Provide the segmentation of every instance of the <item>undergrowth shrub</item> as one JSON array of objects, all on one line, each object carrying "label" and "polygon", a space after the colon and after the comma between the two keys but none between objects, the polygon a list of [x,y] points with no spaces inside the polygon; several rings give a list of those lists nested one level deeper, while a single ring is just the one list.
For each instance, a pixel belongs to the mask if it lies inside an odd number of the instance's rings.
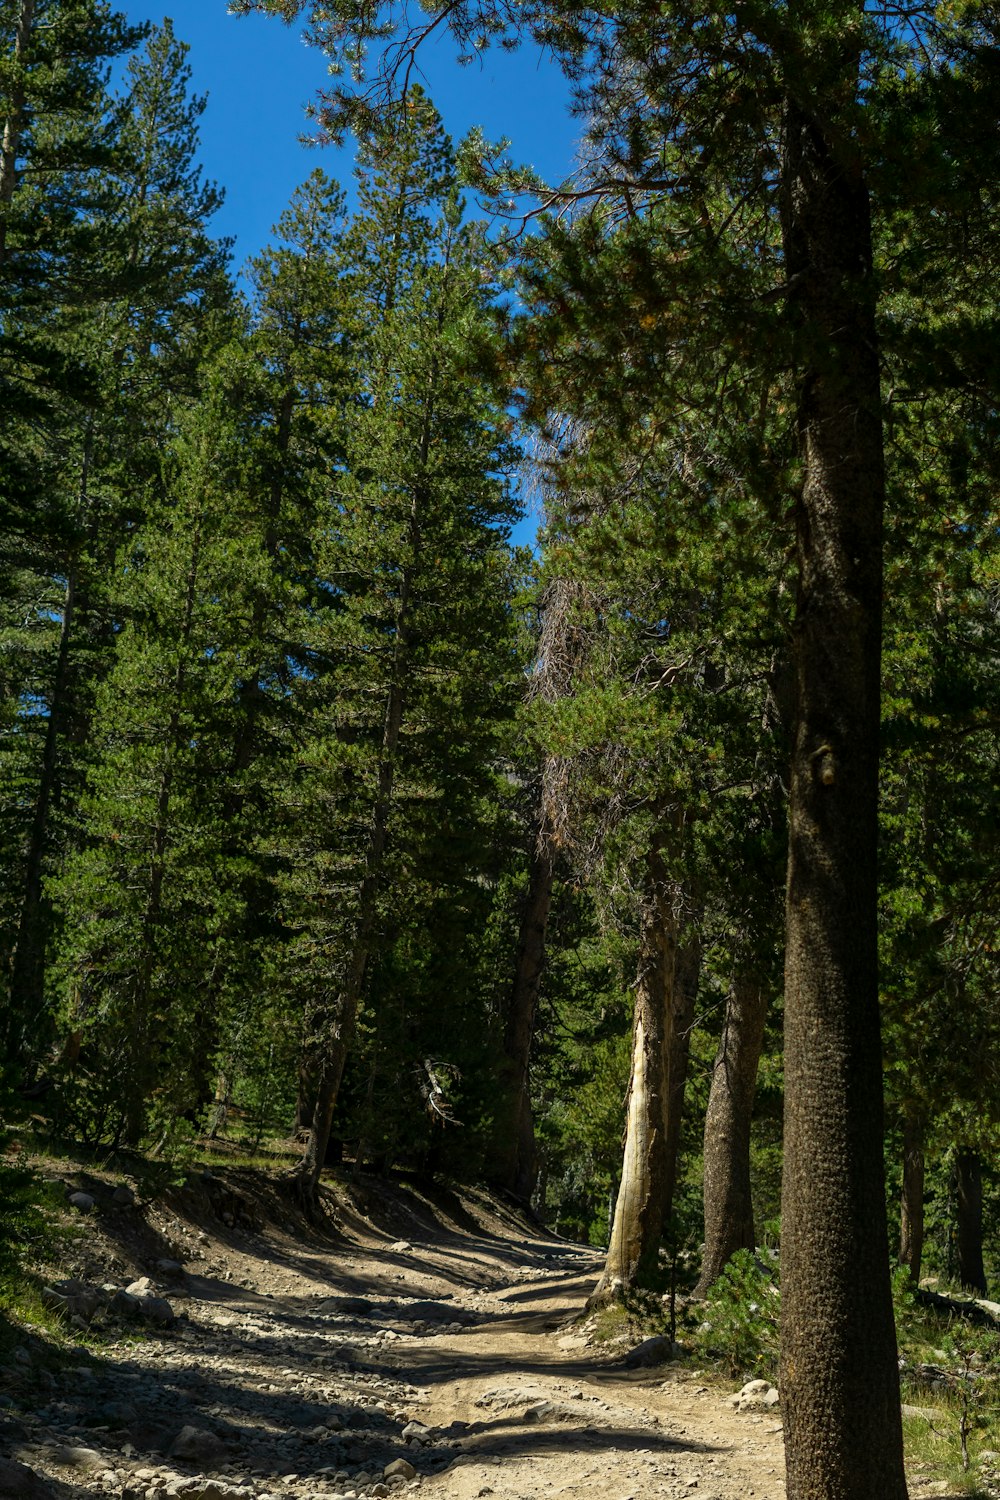
[{"label": "undergrowth shrub", "polygon": [[779,1294],[772,1269],[764,1267],[751,1251],[741,1250],[734,1255],[709,1292],[702,1322],[697,1331],[696,1340],[700,1354],[721,1362],[731,1377],[773,1377],[777,1372],[778,1348]]}]

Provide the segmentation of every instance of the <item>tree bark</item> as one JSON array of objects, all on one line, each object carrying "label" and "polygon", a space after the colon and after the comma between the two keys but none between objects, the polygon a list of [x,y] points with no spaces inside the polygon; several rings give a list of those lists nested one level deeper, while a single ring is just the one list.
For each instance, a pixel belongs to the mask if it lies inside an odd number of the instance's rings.
[{"label": "tree bark", "polygon": [[640,943],[623,1166],[615,1205],[604,1272],[589,1302],[596,1305],[637,1287],[655,1289],[659,1281],[659,1249],[670,1218],[676,1173],[679,1123],[668,1116],[682,1105],[700,953],[697,943],[679,944],[679,922],[661,854],[650,855],[640,925]]},{"label": "tree bark", "polygon": [[767,991],[755,975],[738,972],[733,979],[726,1005],[721,1037],[714,1064],[704,1131],[704,1191],[705,1244],[701,1274],[694,1295],[703,1298],[738,1249],[754,1250],[755,1241],[750,1172],[750,1136],[752,1109],[767,1012]]},{"label": "tree bark", "polygon": [[954,1166],[954,1177],[956,1193],[956,1241],[959,1280],[962,1287],[985,1297],[988,1291],[983,1261],[983,1222],[982,1161],[977,1153],[961,1148],[956,1154]]},{"label": "tree bark", "polygon": [[640,950],[633,1024],[631,1063],[623,1164],[604,1270],[590,1302],[605,1301],[635,1286],[655,1287],[657,1279],[660,1245],[668,1207],[665,1144],[667,1100],[667,997],[676,961],[676,945],[672,911],[665,921],[665,899],[658,871],[651,867],[641,916]]},{"label": "tree bark", "polygon": [[701,946],[698,938],[693,936],[678,944],[667,995],[668,1014],[666,1036],[666,1121],[664,1146],[665,1166],[664,1233],[669,1234],[679,1168],[685,1094],[689,1067],[690,1049],[701,964]]},{"label": "tree bark", "polygon": [[15,36],[13,60],[14,70],[13,84],[0,147],[0,275],[4,269],[8,256],[8,235],[9,215],[17,185],[17,162],[24,130],[24,118],[27,93],[23,74],[29,40],[33,26],[36,0],[21,0]]},{"label": "tree bark", "polygon": [[899,1263],[907,1268],[914,1284],[919,1284],[924,1236],[924,1185],[925,1167],[923,1147],[923,1122],[913,1110],[907,1110],[904,1118]]},{"label": "tree bark", "polygon": [[[786,901],[785,1113],[781,1257],[782,1289],[781,1389],[785,1431],[788,1500],[905,1500],[897,1358],[891,1299],[882,1143],[883,1121],[876,929],[876,872],[884,467],[868,190],[851,124],[860,56],[849,42],[832,83],[824,75],[806,109],[793,101],[786,107],[782,215],[790,317],[798,347],[798,419],[803,478],[797,513],[798,591],[795,632],[797,711],[790,794],[790,838]],[[857,15],[844,16],[858,37]]]}]

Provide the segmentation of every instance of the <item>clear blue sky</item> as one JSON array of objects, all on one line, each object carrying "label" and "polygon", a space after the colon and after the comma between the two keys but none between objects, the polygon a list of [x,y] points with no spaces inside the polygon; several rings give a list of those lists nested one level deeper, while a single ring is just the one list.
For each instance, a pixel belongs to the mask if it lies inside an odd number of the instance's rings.
[{"label": "clear blue sky", "polygon": [[[210,95],[201,128],[202,158],[208,176],[226,190],[227,203],[214,223],[218,232],[236,236],[235,263],[239,265],[268,241],[270,230],[295,188],[318,163],[349,186],[353,151],[303,147],[298,138],[308,129],[303,107],[327,81],[323,54],[302,44],[299,27],[256,15],[239,19],[228,15],[223,0],[116,0],[130,20],[160,22],[169,14],[178,37],[189,44],[194,90]],[[510,137],[515,160],[532,164],[546,177],[560,181],[572,168],[579,125],[567,115],[567,89],[560,73],[531,47],[514,54],[490,53],[482,66],[459,67],[446,43],[427,53],[423,81],[456,141],[475,125],[481,125],[489,138]]]},{"label": "clear blue sky", "polygon": [[[117,0],[115,7],[133,21],[161,22],[169,14],[177,37],[189,44],[193,90],[210,96],[201,124],[201,159],[207,175],[226,191],[226,202],[213,223],[217,233],[234,237],[235,268],[265,245],[292,192],[318,163],[349,188],[354,163],[351,145],[339,150],[304,146],[299,139],[309,128],[303,110],[327,80],[325,58],[302,43],[299,27],[256,15],[237,19],[227,14],[225,0]],[[534,166],[547,180],[562,181],[573,168],[580,123],[568,114],[568,90],[560,72],[529,46],[516,53],[490,52],[481,66],[459,67],[446,41],[425,53],[422,80],[456,142],[477,124],[490,140],[509,137],[514,160]],[[538,522],[530,515],[514,529],[513,541],[532,544]]]}]

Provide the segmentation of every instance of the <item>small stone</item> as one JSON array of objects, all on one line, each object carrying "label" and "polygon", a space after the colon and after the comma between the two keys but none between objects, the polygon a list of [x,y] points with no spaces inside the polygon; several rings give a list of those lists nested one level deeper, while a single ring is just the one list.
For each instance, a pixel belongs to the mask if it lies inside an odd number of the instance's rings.
[{"label": "small stone", "polygon": [[[932,1408],[926,1408],[904,1404],[901,1407],[901,1413],[904,1418],[924,1418],[929,1421],[937,1420],[940,1416],[940,1412],[936,1409]],[[981,1457],[986,1456],[981,1454]]]},{"label": "small stone", "polygon": [[157,1259],[155,1264],[157,1272],[163,1277],[176,1280],[182,1278],[185,1274],[183,1264],[175,1259]]},{"label": "small stone", "polygon": [[408,1443],[415,1442],[422,1444],[429,1443],[432,1439],[432,1430],[418,1421],[410,1421],[402,1430],[402,1439]]},{"label": "small stone", "polygon": [[135,1318],[140,1316],[142,1299],[124,1290],[116,1290],[110,1298],[108,1308],[111,1313],[117,1316],[127,1318]]},{"label": "small stone", "polygon": [[766,1380],[758,1379],[746,1383],[739,1392],[735,1406],[740,1412],[764,1409],[775,1406],[779,1403],[780,1398],[778,1390]]},{"label": "small stone", "polygon": [[106,1468],[106,1459],[96,1450],[83,1446],[66,1446],[49,1451],[53,1462],[61,1466],[86,1470],[94,1470]]},{"label": "small stone", "polygon": [[392,1253],[406,1253],[411,1252],[413,1248],[411,1244],[403,1239],[393,1243],[389,1248]]},{"label": "small stone", "polygon": [[383,1478],[388,1480],[398,1476],[407,1480],[416,1478],[416,1468],[405,1459],[399,1458],[386,1465],[383,1470]]},{"label": "small stone", "polygon": [[135,1204],[135,1195],[132,1189],[126,1184],[122,1184],[114,1190],[111,1202],[118,1207],[129,1207]]},{"label": "small stone", "polygon": [[69,1195],[68,1199],[69,1205],[81,1213],[86,1214],[92,1213],[96,1206],[96,1201],[91,1195],[84,1192],[74,1192]]}]

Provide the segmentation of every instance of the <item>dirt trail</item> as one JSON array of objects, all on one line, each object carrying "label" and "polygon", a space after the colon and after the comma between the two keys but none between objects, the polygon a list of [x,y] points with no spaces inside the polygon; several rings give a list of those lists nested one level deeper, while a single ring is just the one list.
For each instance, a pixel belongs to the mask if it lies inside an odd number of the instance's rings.
[{"label": "dirt trail", "polygon": [[131,1500],[217,1500],[383,1496],[414,1491],[429,1500],[523,1500],[563,1495],[615,1500],[651,1495],[667,1500],[780,1500],[784,1493],[780,1422],[776,1414],[737,1413],[723,1403],[724,1392],[669,1364],[629,1370],[626,1344],[594,1345],[571,1323],[596,1279],[599,1263],[593,1251],[539,1235],[484,1198],[369,1190],[339,1204],[340,1243],[335,1247],[271,1227],[260,1232],[222,1224],[182,1203],[180,1209],[102,1216],[99,1202],[86,1248],[91,1279],[122,1283],[133,1274],[150,1274],[151,1251],[171,1247],[185,1268],[161,1276],[155,1287],[180,1315],[176,1326],[136,1338],[107,1327],[102,1345],[71,1368],[49,1372],[30,1345],[19,1351],[15,1385],[7,1382],[6,1454],[34,1471],[60,1500],[100,1494]]}]

